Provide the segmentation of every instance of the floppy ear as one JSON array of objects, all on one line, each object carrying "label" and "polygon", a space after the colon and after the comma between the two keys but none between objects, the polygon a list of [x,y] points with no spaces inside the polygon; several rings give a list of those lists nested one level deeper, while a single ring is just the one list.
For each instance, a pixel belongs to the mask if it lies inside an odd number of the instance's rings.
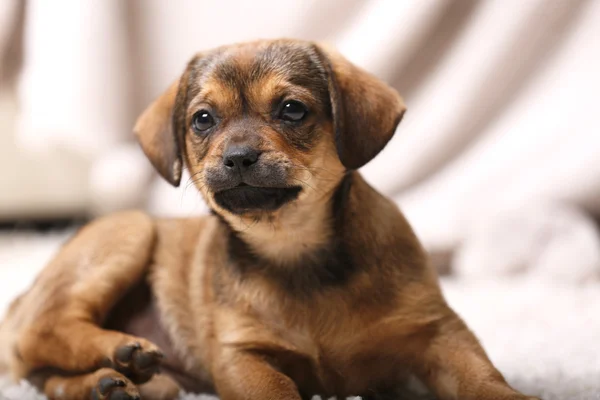
[{"label": "floppy ear", "polygon": [[404,102],[397,92],[379,79],[362,69],[354,65],[334,50],[323,45],[315,46],[328,75],[330,96],[337,151],[342,164],[349,169],[358,169],[377,155],[385,146],[392,137],[405,111]]},{"label": "floppy ear", "polygon": [[175,106],[180,80],[178,79],[141,114],[136,123],[134,128],[134,132],[145,154],[162,177],[175,186],[179,186],[182,172],[182,159],[179,138],[175,128],[174,113]]},{"label": "floppy ear", "polygon": [[179,186],[182,174],[183,162],[182,152],[185,151],[184,145],[185,129],[185,115],[187,103],[188,87],[191,72],[203,56],[201,52],[190,59],[182,76],[176,81],[144,111],[138,119],[134,128],[134,132],[144,152],[160,175],[174,186]]}]

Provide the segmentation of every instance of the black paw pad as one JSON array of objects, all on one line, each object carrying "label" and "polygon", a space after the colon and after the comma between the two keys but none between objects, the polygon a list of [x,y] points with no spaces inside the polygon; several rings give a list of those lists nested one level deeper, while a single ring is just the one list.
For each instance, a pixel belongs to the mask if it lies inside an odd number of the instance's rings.
[{"label": "black paw pad", "polygon": [[127,383],[123,379],[110,377],[105,377],[100,379],[96,387],[92,391],[91,396],[92,400],[140,400],[140,395],[127,393],[126,389]]},{"label": "black paw pad", "polygon": [[160,362],[162,358],[162,354],[155,352],[143,352],[139,351],[134,354],[133,359],[133,364],[137,370],[145,370],[150,368],[157,367]]},{"label": "black paw pad", "polygon": [[155,349],[147,350],[142,347],[138,342],[120,347],[115,352],[115,368],[129,378],[135,383],[143,383],[149,380],[158,370],[164,356],[161,352]]},{"label": "black paw pad", "polygon": [[115,352],[115,360],[122,364],[126,364],[131,361],[133,356],[136,351],[141,349],[141,345],[138,343],[134,343],[134,344],[123,346],[119,348]]},{"label": "black paw pad", "polygon": [[107,400],[140,400],[140,396],[138,395],[133,395],[133,396],[129,394],[124,391],[119,390],[112,393],[107,397]]},{"label": "black paw pad", "polygon": [[97,387],[100,394],[105,395],[109,393],[112,389],[120,387],[126,387],[126,382],[121,379],[117,378],[107,377],[103,377],[98,383]]}]

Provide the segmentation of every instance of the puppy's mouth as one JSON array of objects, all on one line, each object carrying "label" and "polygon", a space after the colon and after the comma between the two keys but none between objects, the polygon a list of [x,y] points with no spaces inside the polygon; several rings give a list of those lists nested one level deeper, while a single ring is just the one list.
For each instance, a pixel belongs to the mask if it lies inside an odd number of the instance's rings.
[{"label": "puppy's mouth", "polygon": [[233,213],[238,214],[261,211],[275,211],[285,204],[294,200],[297,198],[302,188],[298,186],[284,187],[260,187],[252,186],[242,183],[232,188],[220,191],[214,194],[214,199],[219,206]]}]

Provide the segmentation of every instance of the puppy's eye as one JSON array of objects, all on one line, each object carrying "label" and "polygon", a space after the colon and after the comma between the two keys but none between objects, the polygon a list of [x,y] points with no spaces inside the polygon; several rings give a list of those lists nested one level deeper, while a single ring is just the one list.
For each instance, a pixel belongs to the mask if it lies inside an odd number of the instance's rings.
[{"label": "puppy's eye", "polygon": [[193,115],[192,120],[192,128],[196,133],[200,133],[207,130],[212,127],[215,123],[213,118],[209,112],[205,110],[200,110]]},{"label": "puppy's eye", "polygon": [[305,118],[308,112],[306,106],[302,103],[298,101],[293,100],[289,100],[284,103],[281,109],[280,113],[279,118],[285,121],[292,122],[298,122]]}]

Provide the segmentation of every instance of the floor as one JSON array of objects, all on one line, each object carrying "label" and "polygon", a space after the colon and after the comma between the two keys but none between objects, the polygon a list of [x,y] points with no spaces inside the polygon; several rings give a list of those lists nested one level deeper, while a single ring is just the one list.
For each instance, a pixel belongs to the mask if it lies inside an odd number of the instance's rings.
[{"label": "floor", "polygon": [[[445,277],[442,281],[443,288],[449,302],[466,321],[481,340],[491,358],[512,384],[526,393],[540,396],[545,400],[600,400],[600,284],[577,286],[570,284],[542,284],[532,280],[518,279],[498,281],[463,281]],[[4,313],[10,299],[29,285],[36,273],[44,264],[71,232],[64,232],[41,234],[8,232],[0,233],[0,316]],[[43,399],[24,383],[15,384],[8,381],[6,377],[0,377],[0,399],[14,400]],[[181,396],[186,399],[206,399],[206,396]]]}]

